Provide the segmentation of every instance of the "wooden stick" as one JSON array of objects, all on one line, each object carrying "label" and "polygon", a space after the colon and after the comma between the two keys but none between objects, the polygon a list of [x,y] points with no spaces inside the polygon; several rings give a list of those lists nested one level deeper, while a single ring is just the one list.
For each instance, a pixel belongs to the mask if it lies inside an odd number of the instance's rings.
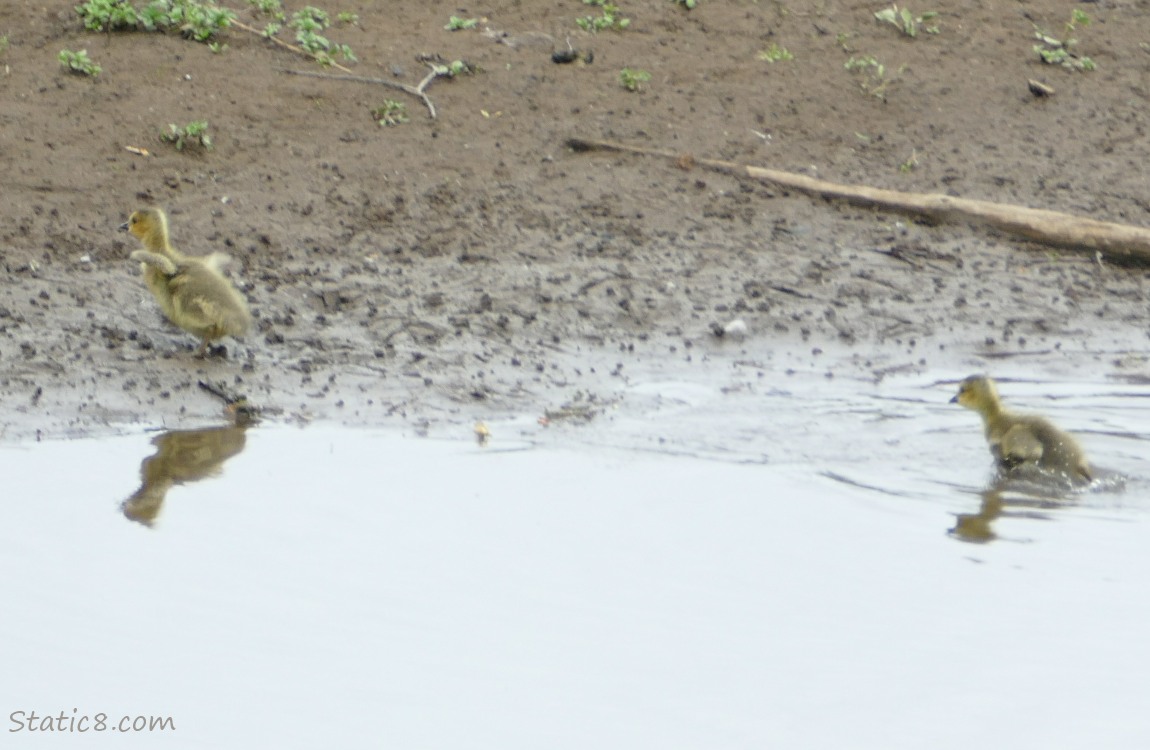
[{"label": "wooden stick", "polygon": [[909,193],[857,185],[844,185],[816,179],[795,173],[749,166],[727,161],[688,157],[663,150],[588,139],[570,138],[566,144],[575,151],[607,151],[658,156],[698,164],[709,168],[737,173],[824,198],[843,199],[853,204],[874,207],[927,217],[936,221],[966,221],[990,226],[1008,233],[1045,244],[1105,255],[1118,260],[1150,262],[1150,229],[1089,219],[1054,211],[934,194]]}]

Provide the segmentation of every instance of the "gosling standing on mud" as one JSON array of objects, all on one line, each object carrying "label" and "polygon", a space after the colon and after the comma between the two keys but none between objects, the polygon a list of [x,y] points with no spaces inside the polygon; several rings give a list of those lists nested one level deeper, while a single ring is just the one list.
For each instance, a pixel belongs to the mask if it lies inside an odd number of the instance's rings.
[{"label": "gosling standing on mud", "polygon": [[167,318],[177,326],[202,339],[196,356],[204,357],[210,344],[226,335],[239,336],[246,332],[251,322],[249,310],[242,296],[220,271],[220,265],[227,257],[216,253],[202,257],[186,256],[174,249],[169,242],[167,217],[160,208],[149,208],[132,213],[127,223],[121,226],[140,240],[146,249],[134,251],[130,257],[141,262],[141,269],[147,286]]},{"label": "gosling standing on mud", "polygon": [[984,376],[971,376],[962,381],[958,393],[950,401],[980,413],[984,423],[986,436],[992,453],[1001,469],[1008,471],[1023,465],[1032,465],[1048,471],[1061,473],[1076,481],[1091,481],[1092,471],[1081,448],[1073,437],[1040,416],[1015,414],[1003,408],[993,380]]}]

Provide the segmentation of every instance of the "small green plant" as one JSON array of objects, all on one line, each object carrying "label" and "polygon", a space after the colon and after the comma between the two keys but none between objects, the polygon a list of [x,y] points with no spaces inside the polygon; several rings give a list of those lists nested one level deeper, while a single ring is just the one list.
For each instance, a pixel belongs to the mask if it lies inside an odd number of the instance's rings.
[{"label": "small green plant", "polygon": [[1067,36],[1074,32],[1079,26],[1083,27],[1090,26],[1091,20],[1086,12],[1079,9],[1073,9],[1070,20],[1066,23]]},{"label": "small green plant", "polygon": [[[227,7],[218,5],[216,0],[140,0],[140,6],[133,6],[130,0],[86,0],[75,8],[86,28],[95,31],[125,30],[178,31],[186,37],[207,44],[215,54],[226,50],[227,45],[219,40],[219,34],[236,22],[236,12]],[[281,0],[247,0],[247,5],[269,18],[261,31],[243,25],[243,29],[275,39],[285,25],[294,30],[299,47],[321,64],[332,65],[336,54],[349,61],[355,61],[356,57],[348,45],[334,43],[321,34],[331,23],[329,13],[313,6],[306,6],[293,13],[289,22]],[[341,23],[358,23],[358,14],[342,11],[337,17]]]},{"label": "small green plant", "polygon": [[588,16],[576,19],[576,23],[581,29],[594,33],[606,29],[621,30],[626,29],[630,24],[630,19],[619,16],[619,7],[603,0],[602,2],[590,2],[583,0],[588,4],[602,7],[601,16]]},{"label": "small green plant", "polygon": [[292,19],[289,25],[298,31],[310,31],[315,32],[322,31],[330,26],[330,17],[327,12],[319,8],[312,6],[307,6],[292,14]]},{"label": "small green plant", "polygon": [[688,9],[688,10],[693,9],[697,6],[699,0],[673,0],[677,4],[681,5]]},{"label": "small green plant", "polygon": [[444,28],[450,31],[469,30],[475,28],[478,23],[478,19],[474,18],[464,18],[452,15]]},{"label": "small green plant", "polygon": [[65,49],[60,52],[58,56],[60,63],[70,71],[77,74],[95,77],[101,72],[102,68],[89,58],[86,49],[76,52]]},{"label": "small green plant", "polygon": [[[230,27],[236,16],[235,11],[210,4],[200,3],[193,0],[172,0],[172,26],[178,26],[184,36],[203,43],[213,40],[217,33]],[[167,0],[155,0],[160,3]]]},{"label": "small green plant", "polygon": [[920,29],[929,34],[939,34],[939,28],[937,20],[939,13],[931,11],[915,16],[908,8],[899,9],[895,3],[890,7],[874,13],[874,17],[879,21],[889,23],[905,35],[912,38],[917,36]]},{"label": "small green plant", "polygon": [[325,65],[331,64],[333,54],[339,54],[344,60],[353,61],[357,59],[348,45],[334,43],[319,33],[330,27],[330,18],[326,11],[312,6],[307,6],[293,14],[288,26],[296,30],[296,40],[300,47],[314,56],[316,60]]},{"label": "small green plant", "polygon": [[[870,96],[886,101],[886,92],[893,80],[887,78],[887,68],[874,57],[868,55],[857,57],[852,56],[844,65],[845,69],[852,72],[860,72],[864,74],[864,79],[860,85],[861,89]],[[899,73],[903,72],[900,67]]]},{"label": "small green plant", "polygon": [[758,53],[758,59],[773,64],[777,62],[794,60],[794,56],[785,48],[780,46],[776,43],[772,42],[768,48]]},{"label": "small green plant", "polygon": [[215,54],[220,54],[227,50],[229,46],[225,43],[215,42],[209,42],[208,46],[211,52]]},{"label": "small green plant", "polygon": [[282,0],[247,0],[247,5],[250,5],[261,13],[271,16],[282,16],[284,11],[284,4]]},{"label": "small green plant", "polygon": [[885,68],[874,56],[864,55],[857,58],[853,56],[843,65],[845,69],[852,72],[863,71],[873,71],[880,77],[885,76]]},{"label": "small green plant", "polygon": [[0,54],[4,53],[8,50],[9,46],[9,39],[7,35],[2,35],[4,36],[0,36]]},{"label": "small green plant", "polygon": [[1039,27],[1035,26],[1035,36],[1040,42],[1032,47],[1045,64],[1060,65],[1070,70],[1087,71],[1094,71],[1096,66],[1091,58],[1076,54],[1073,49],[1079,41],[1072,35],[1080,27],[1087,27],[1090,23],[1089,15],[1079,9],[1073,9],[1070,18],[1065,25],[1065,33],[1061,39],[1048,34]]},{"label": "small green plant", "polygon": [[401,102],[387,98],[381,106],[371,110],[371,114],[378,122],[381,127],[392,127],[408,121],[408,117],[406,105]]},{"label": "small green plant", "polygon": [[651,74],[644,70],[639,69],[623,68],[619,74],[619,80],[622,86],[629,91],[633,92],[638,91],[642,83],[648,82],[651,78]]},{"label": "small green plant", "polygon": [[342,24],[355,25],[359,23],[359,16],[355,12],[344,11],[337,14],[337,21]]},{"label": "small green plant", "polygon": [[161,140],[174,144],[175,148],[182,151],[188,145],[197,146],[207,149],[212,149],[212,141],[207,131],[209,126],[206,120],[191,122],[182,127],[172,124],[168,124],[168,130],[161,134]]},{"label": "small green plant", "polygon": [[83,4],[74,8],[81,17],[87,29],[93,31],[116,30],[135,28],[139,20],[135,8],[126,0],[88,0]]},{"label": "small green plant", "polygon": [[899,165],[899,171],[905,174],[910,172],[917,168],[919,163],[916,149],[912,148],[912,152],[908,159]]},{"label": "small green plant", "polygon": [[154,31],[172,26],[172,22],[169,4],[160,0],[151,3],[138,11],[137,16],[137,22],[149,31]]},{"label": "small green plant", "polygon": [[475,66],[462,60],[457,60],[450,61],[444,70],[444,66],[435,66],[435,72],[439,75],[451,78],[465,74],[474,74],[476,70]]},{"label": "small green plant", "polygon": [[142,27],[149,31],[176,29],[185,36],[200,42],[207,42],[215,37],[218,32],[229,27],[235,19],[235,12],[217,5],[210,1],[204,2],[197,0],[152,0],[147,4],[137,9],[126,0],[88,0],[84,4],[75,7],[76,12],[80,15],[86,28],[94,31],[117,30],[133,30]]},{"label": "small green plant", "polygon": [[477,69],[474,65],[459,59],[454,60],[449,63],[445,63],[431,59],[425,58],[423,60],[431,69],[435,76],[440,77],[453,78],[460,75],[467,74],[474,74]]},{"label": "small green plant", "polygon": [[286,18],[281,0],[248,0],[248,4],[254,7],[261,13],[275,17],[278,21]]}]

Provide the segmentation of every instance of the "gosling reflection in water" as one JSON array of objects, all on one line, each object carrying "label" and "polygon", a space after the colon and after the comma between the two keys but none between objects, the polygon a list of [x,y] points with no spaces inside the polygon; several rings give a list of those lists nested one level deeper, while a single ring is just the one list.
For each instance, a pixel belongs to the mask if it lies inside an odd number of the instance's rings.
[{"label": "gosling reflection in water", "polygon": [[1053,520],[1053,516],[1045,511],[1053,511],[1074,506],[1077,500],[1073,494],[1057,494],[1054,488],[1035,483],[1005,478],[1001,478],[991,486],[980,492],[981,503],[977,513],[956,514],[956,523],[949,533],[963,542],[986,543],[999,538],[993,527],[995,521],[1001,518],[1040,520]]},{"label": "gosling reflection in water", "polygon": [[225,426],[195,430],[171,431],[159,435],[152,440],[157,449],[154,455],[145,458],[141,465],[142,484],[138,490],[123,502],[122,511],[127,518],[151,528],[160,511],[166,494],[172,486],[196,481],[218,474],[224,462],[242,451],[246,440],[244,426]]}]

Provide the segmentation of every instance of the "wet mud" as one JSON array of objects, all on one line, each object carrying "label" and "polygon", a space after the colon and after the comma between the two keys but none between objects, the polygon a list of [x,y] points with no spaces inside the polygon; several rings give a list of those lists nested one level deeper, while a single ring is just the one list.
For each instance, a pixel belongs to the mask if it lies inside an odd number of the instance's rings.
[{"label": "wet mud", "polygon": [[[0,0],[7,49],[0,54],[0,272],[0,437],[104,434],[141,425],[188,429],[218,422],[221,404],[198,388],[199,381],[223,382],[262,407],[268,420],[454,424],[518,415],[639,412],[631,387],[661,376],[707,369],[735,400],[754,383],[778,385],[790,378],[846,378],[864,385],[907,376],[943,380],[976,371],[1144,384],[1148,377],[1146,271],[958,225],[925,225],[901,216],[817,200],[692,165],[631,156],[573,153],[562,145],[569,136],[610,139],[875,186],[1009,202],[1132,224],[1147,223],[1145,114],[1150,10],[1130,1],[1089,4],[1094,23],[1077,34],[1098,70],[1082,74],[1042,64],[1031,49],[1035,27],[1061,29],[1067,8],[1051,1],[1005,6],[977,3],[942,12],[940,34],[906,38],[856,3],[703,2],[693,11],[663,0],[625,2],[630,28],[591,36],[574,26],[588,5],[496,2],[470,12],[484,20],[471,32],[442,29],[455,8],[437,3],[350,4],[360,22],[330,32],[359,55],[356,72],[415,85],[427,71],[418,54],[472,62],[478,72],[428,87],[439,114],[433,121],[412,97],[406,124],[380,128],[369,111],[401,93],[367,84],[284,75],[279,68],[307,69],[305,60],[234,30],[222,55],[170,34],[84,32],[71,7]],[[175,246],[190,254],[225,253],[256,319],[250,333],[204,361],[191,356],[197,342],[164,321],[128,256],[137,245],[115,229],[134,208],[153,203],[168,209]],[[176,151],[157,140],[168,122],[210,121],[214,149]],[[55,59],[61,48],[87,48],[104,70],[95,80],[67,74]],[[880,99],[845,62],[863,54],[882,60],[890,77]],[[623,66],[653,74],[637,93],[618,85]],[[593,62],[555,63],[568,39]],[[795,57],[772,65],[757,56],[775,42]],[[1027,79],[1043,80],[1057,93],[1037,99]]]}]

